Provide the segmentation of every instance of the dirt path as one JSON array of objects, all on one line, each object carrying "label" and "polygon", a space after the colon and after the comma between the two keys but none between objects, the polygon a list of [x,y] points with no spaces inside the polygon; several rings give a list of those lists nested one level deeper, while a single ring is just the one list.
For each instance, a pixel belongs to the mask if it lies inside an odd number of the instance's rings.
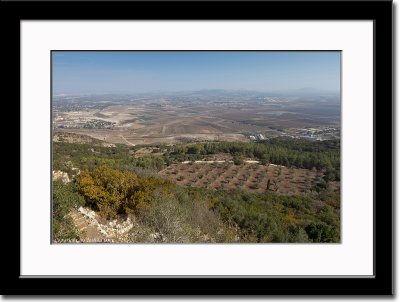
[{"label": "dirt path", "polygon": [[[193,162],[197,164],[208,163],[233,163],[233,160],[198,160],[196,161]],[[252,164],[258,164],[261,162],[257,160],[245,160],[242,162]],[[182,164],[187,164],[191,163],[191,161],[183,161]],[[275,165],[273,166],[277,166],[279,165]]]},{"label": "dirt path", "polygon": [[134,146],[136,145],[130,142],[121,134],[122,135],[118,135],[129,145]]},{"label": "dirt path", "polygon": [[95,226],[89,224],[86,220],[82,214],[75,209],[73,209],[70,213],[70,215],[73,221],[76,228],[78,229],[81,236],[82,241],[87,242],[101,242],[106,239]]}]

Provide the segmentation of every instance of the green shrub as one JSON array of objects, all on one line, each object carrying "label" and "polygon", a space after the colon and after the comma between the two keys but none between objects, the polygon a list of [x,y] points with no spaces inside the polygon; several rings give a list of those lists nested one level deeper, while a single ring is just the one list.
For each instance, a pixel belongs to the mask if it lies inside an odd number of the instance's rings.
[{"label": "green shrub", "polygon": [[242,165],[244,163],[243,159],[239,156],[234,156],[233,159],[234,164],[237,165]]},{"label": "green shrub", "polygon": [[308,225],[305,229],[307,233],[309,238],[314,242],[324,243],[327,242],[338,242],[339,240],[339,232],[337,228],[333,226],[329,225],[325,223],[315,223],[313,222]]},{"label": "green shrub", "polygon": [[85,201],[83,197],[76,192],[74,183],[64,184],[60,181],[53,181],[53,195],[52,210],[53,216],[53,241],[56,242],[78,239],[79,235],[78,231],[74,228],[72,220],[68,215],[73,207],[83,206]]}]

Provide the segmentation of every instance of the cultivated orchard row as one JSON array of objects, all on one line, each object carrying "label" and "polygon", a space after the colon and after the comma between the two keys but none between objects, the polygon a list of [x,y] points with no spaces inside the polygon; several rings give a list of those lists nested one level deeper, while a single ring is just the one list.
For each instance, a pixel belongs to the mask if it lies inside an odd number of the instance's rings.
[{"label": "cultivated orchard row", "polygon": [[182,185],[188,186],[221,189],[227,190],[240,188],[252,192],[260,192],[271,191],[283,194],[300,194],[308,192],[322,179],[323,173],[315,170],[300,169],[270,164],[264,165],[253,163],[245,163],[241,165],[226,162],[224,163],[186,163],[172,164],[159,173],[164,175]]}]

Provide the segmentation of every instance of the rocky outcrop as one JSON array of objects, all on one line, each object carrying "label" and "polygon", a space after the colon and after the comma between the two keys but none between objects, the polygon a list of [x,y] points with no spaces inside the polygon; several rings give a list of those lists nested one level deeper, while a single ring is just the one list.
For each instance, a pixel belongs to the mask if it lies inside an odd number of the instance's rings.
[{"label": "rocky outcrop", "polygon": [[71,181],[67,173],[59,170],[53,170],[53,180],[60,180],[65,184],[70,182]]},{"label": "rocky outcrop", "polygon": [[154,233],[151,233],[150,235],[150,239],[155,242],[165,242],[167,239],[162,233],[158,232]]},{"label": "rocky outcrop", "polygon": [[53,141],[56,142],[64,142],[82,144],[92,144],[95,146],[100,146],[112,148],[116,147],[116,145],[112,143],[110,143],[94,138],[90,136],[81,134],[65,132],[55,132],[53,135]]},{"label": "rocky outcrop", "polygon": [[81,213],[88,223],[90,225],[95,226],[102,235],[107,238],[113,239],[117,242],[123,242],[127,240],[127,235],[129,231],[133,228],[133,224],[129,217],[125,221],[119,222],[116,220],[110,221],[106,224],[101,224],[97,219],[97,214],[93,211],[87,208],[79,207],[77,212]]}]

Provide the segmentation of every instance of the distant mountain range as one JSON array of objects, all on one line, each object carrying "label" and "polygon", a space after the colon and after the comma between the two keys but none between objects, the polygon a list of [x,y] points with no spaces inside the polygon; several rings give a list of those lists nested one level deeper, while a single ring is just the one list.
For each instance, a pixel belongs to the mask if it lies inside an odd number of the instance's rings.
[{"label": "distant mountain range", "polygon": [[119,94],[115,93],[103,94],[91,94],[87,93],[77,94],[72,94],[62,93],[54,94],[54,97],[60,98],[77,97],[102,96],[114,97],[129,96],[139,96],[143,97],[156,96],[168,96],[172,97],[174,96],[209,97],[249,97],[277,96],[292,97],[322,96],[326,95],[333,96],[340,96],[340,91],[334,91],[321,89],[306,87],[306,88],[282,90],[260,91],[241,89],[236,90],[220,89],[207,89],[188,91],[155,91],[144,93],[123,93]]}]

